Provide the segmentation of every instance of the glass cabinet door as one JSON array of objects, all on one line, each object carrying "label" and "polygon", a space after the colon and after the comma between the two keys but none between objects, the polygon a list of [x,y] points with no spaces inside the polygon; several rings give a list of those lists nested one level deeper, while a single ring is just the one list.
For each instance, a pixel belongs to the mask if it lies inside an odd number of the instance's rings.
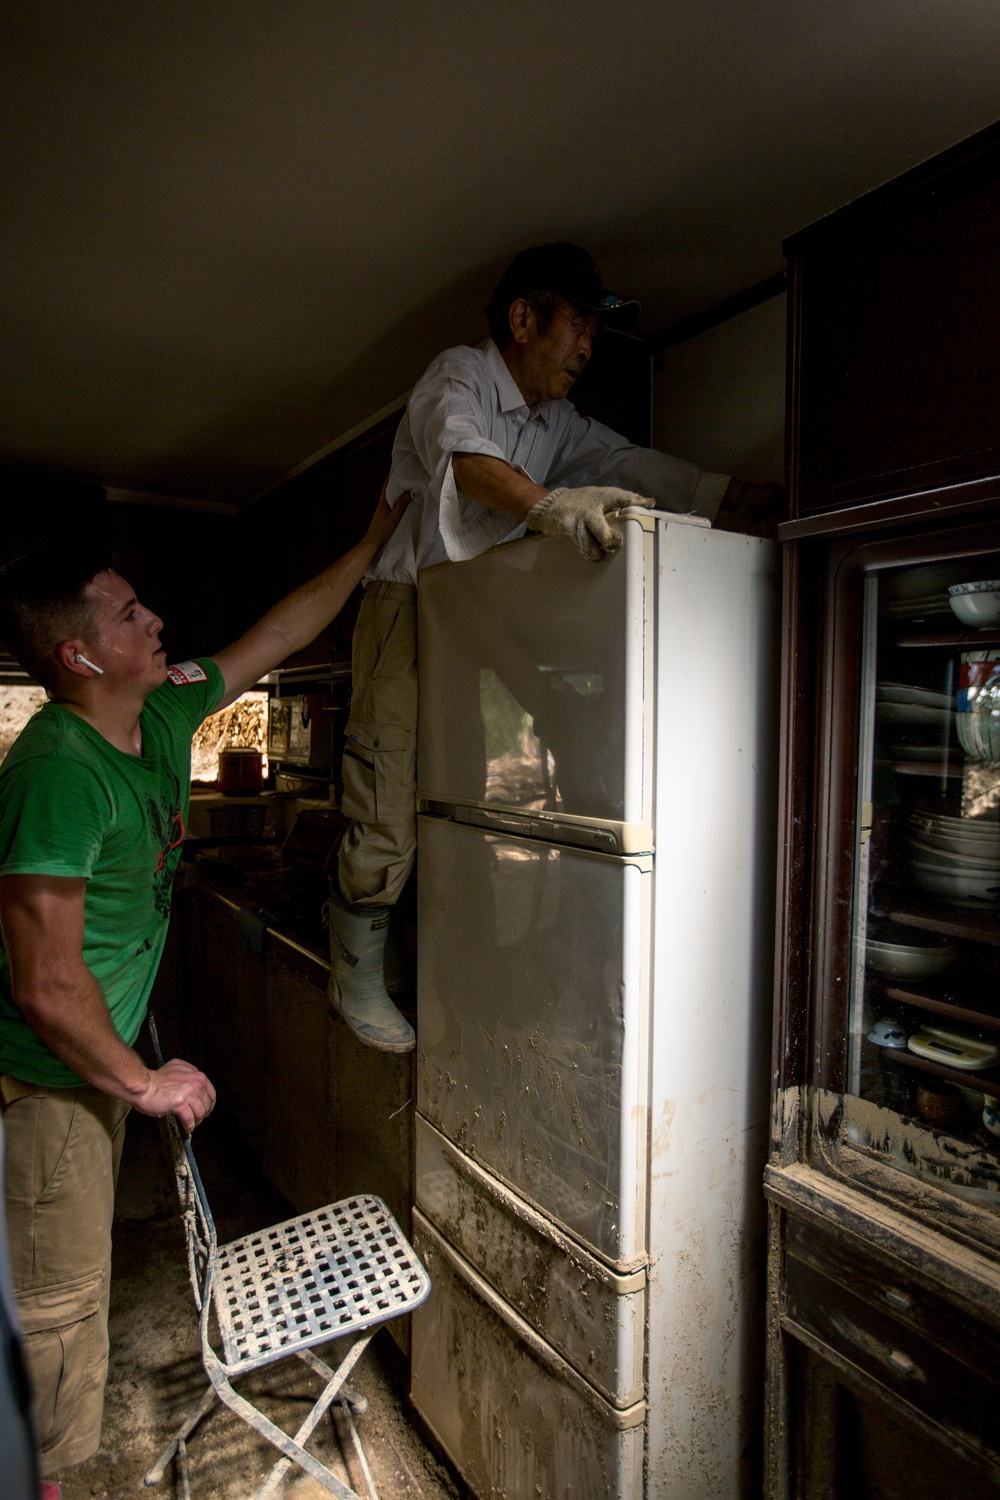
[{"label": "glass cabinet door", "polygon": [[841,1047],[845,1139],[899,1168],[972,1201],[1000,1206],[1000,552],[868,570],[863,577],[857,776],[853,836],[850,964]]}]

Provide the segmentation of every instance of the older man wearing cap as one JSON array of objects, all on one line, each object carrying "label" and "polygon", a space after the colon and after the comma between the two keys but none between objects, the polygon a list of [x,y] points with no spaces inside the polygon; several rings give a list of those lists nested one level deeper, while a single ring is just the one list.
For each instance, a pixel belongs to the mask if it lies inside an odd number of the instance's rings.
[{"label": "older man wearing cap", "polygon": [[596,561],[621,541],[606,515],[629,504],[704,515],[717,526],[760,533],[773,529],[782,494],[778,486],[751,486],[646,448],[577,413],[566,397],[591,356],[592,342],[601,326],[630,327],[639,305],[607,292],[592,257],[575,244],[556,243],[530,249],[515,257],[496,288],[486,312],[491,336],[482,347],[453,347],[436,358],[415,386],[396,435],[387,494],[391,504],[407,490],[414,496],[407,513],[368,575],[353,647],[353,696],[344,757],[344,812],[353,820],[342,845],[330,902],[331,994],[337,1007],[362,1041],[388,1052],[405,1052],[414,1046],[414,1032],[389,997],[382,972],[390,913],[412,869],[415,850],[416,582],[419,571],[447,559],[463,561],[532,530],[569,536],[585,556]]}]

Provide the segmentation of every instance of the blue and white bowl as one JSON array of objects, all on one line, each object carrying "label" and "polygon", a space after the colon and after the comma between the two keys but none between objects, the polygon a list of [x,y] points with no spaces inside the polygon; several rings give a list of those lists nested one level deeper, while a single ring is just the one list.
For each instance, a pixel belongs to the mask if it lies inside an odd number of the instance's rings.
[{"label": "blue and white bowl", "polygon": [[866,1034],[868,1040],[878,1046],[892,1050],[906,1050],[908,1043],[908,1034],[900,1024],[892,1018],[882,1018],[873,1022],[872,1026]]},{"label": "blue and white bowl", "polygon": [[1000,580],[982,580],[955,585],[948,589],[951,609],[962,623],[977,628],[986,629],[1000,625]]}]

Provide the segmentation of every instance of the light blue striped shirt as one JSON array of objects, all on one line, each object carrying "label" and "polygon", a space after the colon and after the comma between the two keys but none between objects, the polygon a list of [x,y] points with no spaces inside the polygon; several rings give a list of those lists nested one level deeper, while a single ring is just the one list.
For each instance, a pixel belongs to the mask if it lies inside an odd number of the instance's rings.
[{"label": "light blue striped shirt", "polygon": [[461,346],[445,351],[434,360],[414,388],[396,434],[388,493],[390,502],[409,489],[415,496],[404,518],[365,578],[415,583],[418,571],[447,559],[468,560],[498,544],[522,536],[527,528],[505,512],[491,509],[458,490],[451,465],[455,453],[479,453],[502,459],[547,488],[594,484],[618,486],[655,499],[661,509],[714,517],[730,478],[650,449],[638,447],[599,422],[581,417],[567,399],[527,405],[493,340],[478,348]]}]

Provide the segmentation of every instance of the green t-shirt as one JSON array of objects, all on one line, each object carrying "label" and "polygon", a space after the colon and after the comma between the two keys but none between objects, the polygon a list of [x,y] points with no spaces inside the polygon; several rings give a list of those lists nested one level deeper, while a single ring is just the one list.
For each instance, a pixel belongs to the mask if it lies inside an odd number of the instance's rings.
[{"label": "green t-shirt", "polygon": [[[0,874],[34,874],[87,879],[83,959],[99,983],[118,1034],[131,1046],[140,1029],[165,942],[173,877],[180,855],[190,797],[190,754],[192,733],[223,697],[223,676],[213,660],[205,659],[181,667],[147,698],[141,714],[143,756],[122,753],[75,712],[48,702],[29,721],[0,766]],[[51,1052],[29,1026],[12,999],[9,960],[0,945],[0,1071],[40,1085],[73,1087],[83,1081]]]}]

